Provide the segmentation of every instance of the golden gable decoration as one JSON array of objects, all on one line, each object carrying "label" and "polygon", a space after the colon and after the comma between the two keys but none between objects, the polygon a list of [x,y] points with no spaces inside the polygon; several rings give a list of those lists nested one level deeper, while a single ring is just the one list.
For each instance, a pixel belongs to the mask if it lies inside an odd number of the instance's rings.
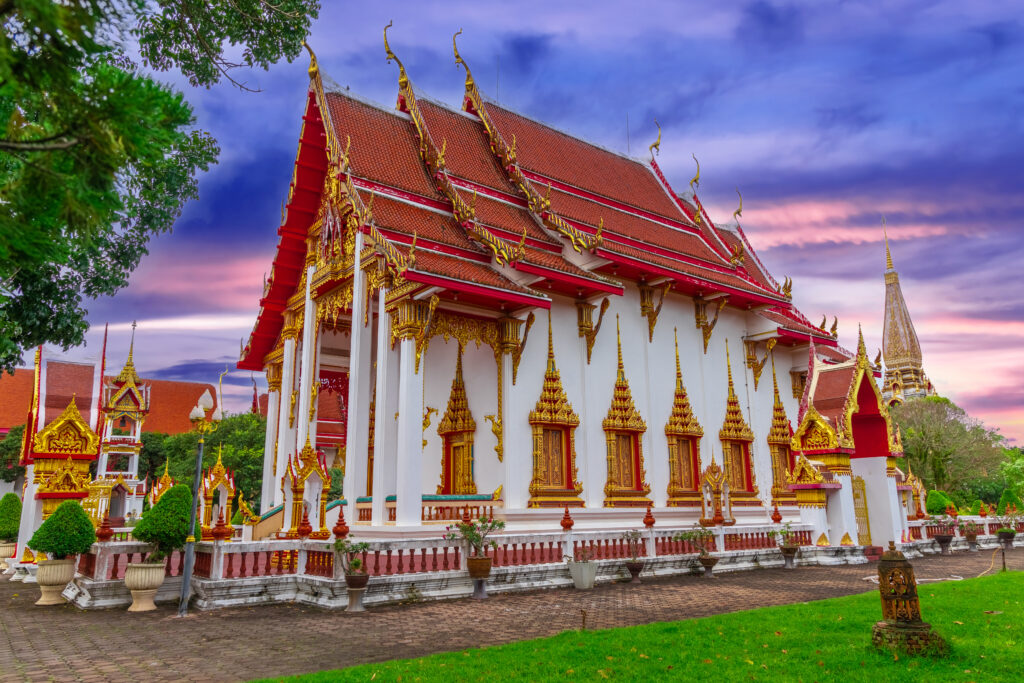
[{"label": "golden gable decoration", "polygon": [[457,432],[475,432],[476,424],[468,405],[468,401],[463,376],[463,345],[459,341],[458,346],[456,369],[446,410],[437,428],[437,433],[442,436]]},{"label": "golden gable decoration", "polygon": [[794,451],[817,450],[834,450],[839,448],[838,436],[826,419],[820,415],[812,403],[808,403],[803,420],[791,440],[791,447]]},{"label": "golden gable decoration", "polygon": [[859,410],[858,396],[861,385],[864,381],[868,382],[877,403],[879,413],[885,421],[889,451],[893,454],[902,454],[903,449],[899,430],[894,426],[886,404],[878,387],[874,380],[872,363],[868,358],[862,332],[859,328],[858,333],[859,337],[857,350],[855,375],[848,392],[844,410],[842,423],[839,427],[840,443],[845,447],[854,448],[852,417]]},{"label": "golden gable decoration", "polygon": [[85,421],[77,407],[74,395],[70,402],[61,415],[42,430],[35,435],[34,444],[34,451],[37,458],[49,454],[76,455],[87,455],[95,457],[98,452],[99,438]]},{"label": "golden gable decoration", "polygon": [[606,435],[608,477],[604,490],[606,496],[605,507],[647,505],[651,502],[646,497],[650,490],[644,469],[641,436],[646,430],[646,424],[636,408],[624,370],[621,341],[620,324],[618,314],[616,318],[617,334],[617,371],[612,400],[607,416],[601,423]]},{"label": "golden gable decoration", "polygon": [[476,425],[469,408],[463,376],[463,346],[460,340],[458,346],[456,368],[447,408],[437,428],[438,435],[442,438],[443,450],[441,469],[441,482],[437,488],[437,494],[467,495],[476,494],[477,490],[473,476],[473,467],[474,457],[473,448]]},{"label": "golden gable decoration", "polygon": [[802,453],[797,458],[796,464],[792,471],[787,474],[787,483],[796,485],[819,484],[824,483],[824,477],[810,462]]}]

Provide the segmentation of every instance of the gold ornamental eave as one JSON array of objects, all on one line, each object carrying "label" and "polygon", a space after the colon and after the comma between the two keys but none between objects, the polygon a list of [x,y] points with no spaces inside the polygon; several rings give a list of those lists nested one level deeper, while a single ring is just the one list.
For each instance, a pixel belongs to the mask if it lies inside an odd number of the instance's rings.
[{"label": "gold ornamental eave", "polygon": [[74,395],[61,415],[34,436],[34,458],[77,456],[90,456],[94,459],[98,454],[100,439],[85,421],[77,407]]}]

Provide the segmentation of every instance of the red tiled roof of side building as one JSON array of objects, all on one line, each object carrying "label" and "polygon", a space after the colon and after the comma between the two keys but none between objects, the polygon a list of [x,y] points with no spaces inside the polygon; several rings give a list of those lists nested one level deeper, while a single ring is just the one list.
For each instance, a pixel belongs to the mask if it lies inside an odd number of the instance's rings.
[{"label": "red tiled roof of side building", "polygon": [[620,202],[680,221],[687,220],[649,167],[637,161],[601,148],[488,102],[486,111],[506,142],[511,141],[515,134],[517,159],[520,166],[536,173]]},{"label": "red tiled roof of side building", "polygon": [[209,392],[214,404],[213,410],[207,411],[208,416],[216,409],[216,392],[213,385],[206,383],[151,379],[143,379],[143,383],[150,385],[150,399],[151,409],[143,424],[143,431],[175,434],[189,431],[192,427],[188,416],[204,392]]},{"label": "red tiled roof of side building", "polygon": [[605,231],[616,234],[635,240],[652,244],[682,254],[723,266],[725,261],[714,253],[699,236],[653,222],[642,217],[616,210],[577,196],[559,191],[551,191],[552,210],[563,218],[589,225],[596,229],[603,218]]},{"label": "red tiled roof of side building", "polygon": [[33,394],[34,369],[16,368],[13,375],[4,373],[0,377],[0,432],[5,433],[13,427],[25,424]]},{"label": "red tiled roof of side building", "polygon": [[397,112],[386,111],[338,92],[325,93],[331,120],[341,145],[351,140],[349,155],[352,173],[357,176],[436,200],[443,200],[420,158],[413,125],[407,117]]},{"label": "red tiled roof of side building", "polygon": [[[94,387],[95,366],[89,363],[77,363],[53,360],[45,362],[45,376],[46,388],[44,401],[45,405],[43,423],[48,424],[61,415],[74,397],[77,408],[88,422],[92,405],[92,395]],[[25,405],[27,415],[28,404]],[[96,424],[90,424],[94,429]]]},{"label": "red tiled roof of side building", "polygon": [[500,201],[488,198],[478,194],[474,200],[472,192],[462,189],[458,189],[459,194],[466,202],[471,204],[475,203],[475,214],[478,222],[520,236],[525,228],[528,238],[549,244],[561,246],[559,242],[544,231],[525,208],[516,206]]},{"label": "red tiled roof of side building", "polygon": [[737,234],[725,229],[718,229],[718,233],[731,251],[735,249],[737,245],[742,245],[746,256],[743,262],[743,266],[747,273],[756,281],[763,286],[768,289],[774,290],[775,288],[761,268],[755,254],[751,253],[751,250],[746,242]]},{"label": "red tiled roof of side building", "polygon": [[857,368],[851,364],[846,366],[831,368],[817,368],[815,382],[815,389],[812,401],[816,409],[823,415],[832,420],[834,427],[841,416],[846,404],[848,390]]},{"label": "red tiled roof of side building", "polygon": [[492,151],[486,131],[479,119],[451,111],[442,105],[420,97],[417,101],[428,127],[433,141],[438,150],[445,148],[445,165],[449,173],[459,178],[512,195],[517,196],[519,192],[510,182],[500,164],[498,156]]},{"label": "red tiled roof of side building", "polygon": [[783,328],[804,334],[812,335],[820,341],[830,342],[835,340],[824,330],[798,318],[803,316],[798,313],[786,312],[772,309],[758,310],[758,314]]}]

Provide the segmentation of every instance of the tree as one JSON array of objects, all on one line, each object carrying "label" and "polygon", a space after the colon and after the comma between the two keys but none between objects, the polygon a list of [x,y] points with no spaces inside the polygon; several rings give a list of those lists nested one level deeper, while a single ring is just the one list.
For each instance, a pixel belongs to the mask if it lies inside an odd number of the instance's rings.
[{"label": "tree", "polygon": [[1006,448],[1005,453],[1006,458],[1000,467],[1001,473],[1005,480],[1007,488],[1009,489],[1019,497],[1024,499],[1024,448]]},{"label": "tree", "polygon": [[983,423],[946,398],[932,396],[913,399],[892,409],[892,415],[901,430],[904,450],[909,466],[925,482],[925,487],[946,490],[953,499],[959,499],[963,502],[992,495],[991,489],[995,489],[997,495],[1002,486],[1001,464],[1005,458],[1003,446],[1004,439],[996,430],[985,427]]},{"label": "tree", "polygon": [[[234,472],[236,487],[244,493],[245,499],[254,509],[258,509],[262,486],[263,455],[266,421],[264,417],[250,413],[226,416],[214,431],[205,437],[203,468],[208,469],[215,465],[220,450],[224,466]],[[144,440],[140,462],[149,463],[151,476],[161,477],[165,460],[169,462],[169,474],[180,484],[184,484],[191,492],[198,446],[198,434],[193,431],[169,436],[157,434],[143,434]]]},{"label": "tree", "polygon": [[10,429],[0,443],[0,480],[10,482],[16,481],[25,473],[25,468],[19,465],[25,426],[20,425]]},{"label": "tree", "polygon": [[157,550],[151,552],[148,559],[152,562],[161,561],[175,550],[183,548],[187,539],[191,513],[192,495],[189,487],[178,484],[170,488],[142,518],[132,531],[133,537],[137,540],[155,545]]},{"label": "tree", "polygon": [[[184,203],[198,196],[196,174],[216,162],[218,147],[209,135],[192,129],[192,110],[181,95],[139,71],[122,51],[132,37],[137,38],[144,61],[162,71],[178,66],[194,85],[211,86],[235,66],[265,67],[283,57],[294,59],[320,6],[315,0],[155,0],[81,0],[59,4],[48,0],[0,0],[0,123],[0,201],[5,210],[0,213],[0,367],[12,371],[24,349],[49,341],[67,348],[81,343],[87,327],[83,299],[113,294],[124,285],[146,251],[150,237],[170,230]],[[224,58],[225,43],[242,46],[242,62],[233,63]],[[134,37],[125,28],[134,25]]]},{"label": "tree", "polygon": [[77,501],[67,500],[60,504],[35,532],[27,544],[34,551],[48,553],[58,560],[88,552],[96,539],[93,523]]}]

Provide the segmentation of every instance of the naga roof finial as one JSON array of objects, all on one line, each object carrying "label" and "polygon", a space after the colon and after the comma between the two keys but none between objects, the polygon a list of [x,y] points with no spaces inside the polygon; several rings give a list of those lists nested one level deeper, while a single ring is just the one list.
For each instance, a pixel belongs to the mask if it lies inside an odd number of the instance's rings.
[{"label": "naga roof finial", "polygon": [[651,157],[653,162],[656,150],[660,155],[660,146],[662,130],[656,119],[653,120],[658,129],[658,133],[657,140],[649,146],[649,150],[651,153]]},{"label": "naga roof finial", "polygon": [[388,25],[384,29],[384,44],[388,62],[394,59],[400,70],[399,86],[401,90],[405,90],[409,84],[409,80],[403,64],[399,58],[394,54],[389,45],[387,35],[387,30],[393,26],[393,21],[389,21]]},{"label": "naga roof finial", "polygon": [[311,79],[316,78],[319,74],[318,62],[315,53],[306,41],[302,41],[302,46],[306,49],[310,56],[310,64],[308,68],[308,74]]},{"label": "naga roof finial", "polygon": [[692,191],[695,193],[700,181],[700,168],[699,161],[694,154],[690,154],[696,163],[696,173],[689,183]]},{"label": "naga roof finial", "polygon": [[733,213],[733,218],[736,219],[738,225],[738,220],[742,215],[743,204],[742,201],[742,196],[737,186],[736,191],[739,197],[739,205],[737,209]]}]

